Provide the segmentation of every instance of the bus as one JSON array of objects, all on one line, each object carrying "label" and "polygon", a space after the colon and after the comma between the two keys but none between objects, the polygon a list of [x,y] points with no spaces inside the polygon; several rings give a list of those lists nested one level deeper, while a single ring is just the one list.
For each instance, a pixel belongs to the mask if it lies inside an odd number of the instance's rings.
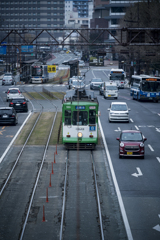
[{"label": "bus", "polygon": [[125,77],[126,75],[123,69],[113,69],[113,67],[110,71],[109,78],[110,82],[114,82],[116,83],[118,88],[124,88],[125,82]]},{"label": "bus", "polygon": [[37,62],[33,63],[30,67],[30,79],[31,83],[44,83],[48,82],[49,78],[49,74],[47,69],[47,65],[45,65],[41,62]]},{"label": "bus", "polygon": [[137,101],[144,100],[153,100],[154,102],[158,102],[160,99],[160,77],[154,77],[147,75],[132,75],[131,80],[131,85],[130,94],[133,98],[134,99],[139,100]]}]

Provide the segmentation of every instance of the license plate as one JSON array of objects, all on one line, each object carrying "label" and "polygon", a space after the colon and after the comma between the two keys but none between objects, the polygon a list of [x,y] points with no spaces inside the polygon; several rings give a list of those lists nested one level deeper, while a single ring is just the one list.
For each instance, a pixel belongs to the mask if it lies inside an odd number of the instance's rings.
[{"label": "license plate", "polygon": [[19,106],[21,104],[16,104],[16,106]]},{"label": "license plate", "polygon": [[108,97],[111,97],[111,95],[108,95]]},{"label": "license plate", "polygon": [[3,115],[3,118],[8,118],[8,115]]},{"label": "license plate", "polygon": [[132,152],[127,152],[127,155],[132,155],[134,153]]}]

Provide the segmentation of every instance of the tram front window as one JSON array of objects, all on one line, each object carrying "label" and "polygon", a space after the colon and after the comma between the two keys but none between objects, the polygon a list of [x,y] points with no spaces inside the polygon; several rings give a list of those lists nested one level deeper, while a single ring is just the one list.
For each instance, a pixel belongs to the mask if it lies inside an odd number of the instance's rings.
[{"label": "tram front window", "polygon": [[32,67],[32,76],[42,76],[42,68],[38,67]]},{"label": "tram front window", "polygon": [[65,125],[71,125],[71,110],[65,110]]},{"label": "tram front window", "polygon": [[75,111],[73,112],[72,121],[73,125],[87,125],[88,123],[88,112],[86,111]]},{"label": "tram front window", "polygon": [[94,110],[90,110],[89,113],[89,124],[95,124],[96,122],[96,111]]}]

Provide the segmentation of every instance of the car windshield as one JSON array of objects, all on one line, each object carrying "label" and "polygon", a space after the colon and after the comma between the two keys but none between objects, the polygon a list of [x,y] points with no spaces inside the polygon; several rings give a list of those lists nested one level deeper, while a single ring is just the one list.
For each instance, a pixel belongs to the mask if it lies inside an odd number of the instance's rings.
[{"label": "car windshield", "polygon": [[0,115],[5,114],[12,114],[12,109],[0,109]]},{"label": "car windshield", "polygon": [[114,104],[111,106],[111,110],[116,111],[127,111],[127,106],[124,104]]},{"label": "car windshield", "polygon": [[83,87],[84,85],[85,84],[81,81],[73,81],[72,85],[73,83],[73,86],[79,87]]},{"label": "car windshield", "polygon": [[122,141],[142,141],[143,140],[142,135],[140,132],[125,132],[127,133],[122,133],[121,138]]},{"label": "car windshield", "polygon": [[12,74],[6,73],[5,76],[10,76],[11,78]]},{"label": "car windshield", "polygon": [[92,82],[102,82],[102,80],[100,79],[92,79]]},{"label": "car windshield", "polygon": [[115,86],[108,86],[107,85],[106,90],[117,90],[117,87]]},{"label": "car windshield", "polygon": [[9,93],[13,94],[17,94],[18,92],[18,90],[14,89],[13,90],[9,90]]}]

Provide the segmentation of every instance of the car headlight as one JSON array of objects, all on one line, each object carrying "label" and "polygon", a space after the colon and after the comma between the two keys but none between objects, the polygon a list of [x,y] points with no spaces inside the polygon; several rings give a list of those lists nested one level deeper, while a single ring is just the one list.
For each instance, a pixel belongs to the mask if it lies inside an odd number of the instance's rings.
[{"label": "car headlight", "polygon": [[122,141],[120,144],[120,147],[124,147],[124,143]]},{"label": "car headlight", "polygon": [[77,132],[79,133],[77,134],[78,138],[81,138],[83,136],[81,132]]},{"label": "car headlight", "polygon": [[140,143],[140,147],[144,147],[144,143]]}]

